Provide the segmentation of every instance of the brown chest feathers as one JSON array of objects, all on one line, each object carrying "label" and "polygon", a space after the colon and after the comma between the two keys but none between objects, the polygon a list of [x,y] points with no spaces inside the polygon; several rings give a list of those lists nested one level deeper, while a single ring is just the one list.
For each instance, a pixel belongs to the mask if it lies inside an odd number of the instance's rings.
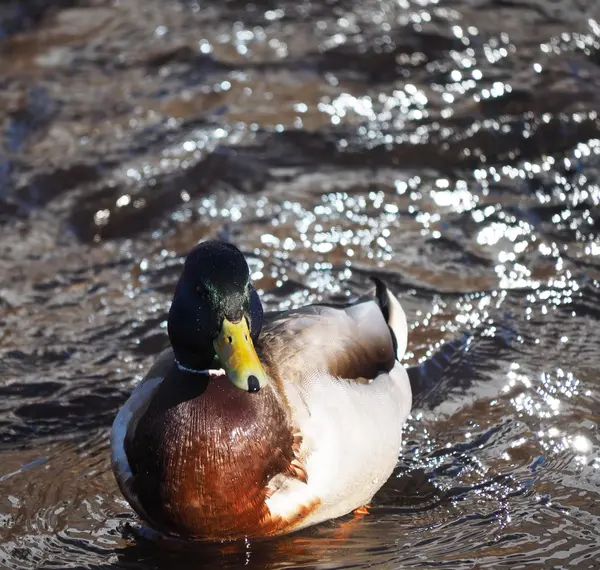
[{"label": "brown chest feathers", "polygon": [[282,522],[272,520],[265,502],[268,482],[274,475],[293,471],[294,438],[287,419],[270,386],[255,394],[248,394],[233,386],[224,376],[206,382],[197,376],[171,372],[155,392],[149,405],[126,444],[126,451],[133,475],[132,488],[151,523],[158,529],[183,536],[205,539],[269,535],[276,531]]}]

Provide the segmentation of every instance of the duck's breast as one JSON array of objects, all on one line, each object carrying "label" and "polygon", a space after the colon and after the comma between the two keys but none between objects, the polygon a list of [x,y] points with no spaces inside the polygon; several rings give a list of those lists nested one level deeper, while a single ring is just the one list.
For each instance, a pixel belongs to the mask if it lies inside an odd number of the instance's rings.
[{"label": "duck's breast", "polygon": [[[120,481],[121,490],[137,513],[154,527],[164,532],[202,539],[228,539],[274,534],[281,521],[273,520],[266,504],[268,482],[279,473],[289,471],[292,459],[294,439],[286,415],[272,389],[267,387],[256,394],[249,394],[233,386],[224,375],[203,380],[197,375],[184,374],[173,368],[147,395],[149,400],[140,405],[140,391],[136,391],[124,408],[133,406],[139,411],[124,440],[126,459],[127,481]],[[116,445],[113,450],[114,460],[119,460],[123,453]]]}]

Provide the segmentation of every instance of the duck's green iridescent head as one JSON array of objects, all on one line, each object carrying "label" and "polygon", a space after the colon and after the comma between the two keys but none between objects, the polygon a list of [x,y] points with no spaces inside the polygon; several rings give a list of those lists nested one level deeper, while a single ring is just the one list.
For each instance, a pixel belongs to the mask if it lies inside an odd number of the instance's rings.
[{"label": "duck's green iridescent head", "polygon": [[176,288],[168,319],[168,334],[175,357],[180,368],[192,372],[200,372],[210,368],[222,367],[233,384],[239,388],[255,393],[269,381],[255,351],[254,344],[262,328],[263,312],[259,297],[250,281],[248,266],[241,252],[233,245],[216,241],[206,241],[198,245],[189,253]]}]

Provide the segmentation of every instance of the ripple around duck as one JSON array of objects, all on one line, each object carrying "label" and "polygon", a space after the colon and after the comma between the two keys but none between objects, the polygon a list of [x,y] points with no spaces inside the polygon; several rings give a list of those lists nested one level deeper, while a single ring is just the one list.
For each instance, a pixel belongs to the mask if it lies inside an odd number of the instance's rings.
[{"label": "ripple around duck", "polygon": [[[149,1],[27,3],[4,0],[0,6],[0,566],[10,568],[342,568],[432,568],[595,568],[598,557],[600,462],[598,363],[600,287],[599,92],[600,14],[596,0],[437,2],[432,1],[244,2]],[[411,324],[407,364],[416,399],[398,466],[363,518],[348,517],[281,539],[229,545],[156,544],[133,536],[138,520],[119,495],[108,464],[108,434],[114,413],[166,344],[165,318],[184,253],[206,236],[229,238],[243,249],[267,308],[283,309],[324,299],[353,297],[367,290],[369,274],[380,275],[401,298]]]}]

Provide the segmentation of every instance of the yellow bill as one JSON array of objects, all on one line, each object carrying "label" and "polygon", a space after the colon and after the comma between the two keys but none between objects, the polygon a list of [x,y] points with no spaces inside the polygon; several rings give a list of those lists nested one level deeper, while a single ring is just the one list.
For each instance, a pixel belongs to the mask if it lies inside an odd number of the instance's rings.
[{"label": "yellow bill", "polygon": [[219,337],[214,342],[214,348],[219,360],[229,379],[236,387],[251,392],[256,392],[268,383],[268,378],[261,364],[252,342],[246,319],[242,318],[239,322],[233,323],[224,318]]}]

